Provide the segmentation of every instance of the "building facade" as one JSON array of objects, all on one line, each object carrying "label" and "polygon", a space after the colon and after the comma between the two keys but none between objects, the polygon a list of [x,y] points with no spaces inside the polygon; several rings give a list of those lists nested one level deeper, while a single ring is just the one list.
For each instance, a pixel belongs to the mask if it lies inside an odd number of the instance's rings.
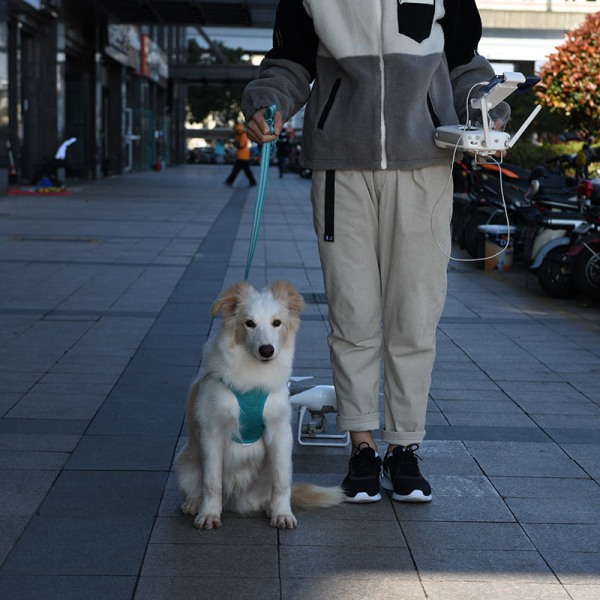
[{"label": "building facade", "polygon": [[[128,24],[123,15],[110,13],[125,6],[132,8],[130,15],[151,14],[157,5],[145,0],[119,2],[115,0],[0,0],[0,194],[5,194],[9,183],[34,184],[43,175],[57,172],[68,179],[94,179],[102,176],[184,163],[186,159],[185,105],[186,81],[205,81],[206,75],[189,73],[190,66],[186,64],[186,34],[190,23],[158,24]],[[484,36],[479,50],[500,70],[518,70],[529,73],[563,40],[565,33],[583,21],[588,13],[600,10],[600,0],[476,0],[484,23]],[[247,28],[251,9],[261,12],[264,2],[226,3],[205,3],[198,0],[163,0],[165,14],[172,13],[169,1],[197,12],[201,21],[213,9],[220,26],[233,18],[232,7],[243,7],[243,19],[235,26]],[[220,66],[222,80],[244,77],[235,72],[236,65]],[[76,139],[66,150],[66,160],[57,162],[56,153],[62,143]],[[269,17],[251,24],[265,28],[274,11],[274,4],[269,6]]]},{"label": "building facade", "polygon": [[[0,0],[0,134],[2,141],[0,187],[7,180],[33,185],[40,177],[58,173],[68,178],[92,179],[113,173],[162,167],[169,163],[183,161],[182,132],[173,129],[185,120],[184,105],[169,77],[169,62],[185,60],[185,28],[177,26],[135,26],[115,23],[102,4],[91,0]],[[56,160],[56,154],[62,143],[76,138],[68,147],[65,161]]]}]

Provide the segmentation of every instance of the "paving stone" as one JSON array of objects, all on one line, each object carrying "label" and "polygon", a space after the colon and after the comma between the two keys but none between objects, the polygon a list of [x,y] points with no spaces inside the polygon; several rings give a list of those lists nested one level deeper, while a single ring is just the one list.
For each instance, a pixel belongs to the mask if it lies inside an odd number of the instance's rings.
[{"label": "paving stone", "polygon": [[66,464],[65,469],[70,470],[102,470],[149,471],[165,471],[169,469],[172,455],[176,440],[176,436],[166,436],[138,435],[134,436],[118,435],[88,435],[84,436]]},{"label": "paving stone", "polygon": [[467,441],[493,441],[512,442],[529,441],[545,442],[550,441],[548,437],[543,431],[536,427],[516,427],[484,426],[427,426],[428,436],[431,439],[437,439],[448,440],[453,439]]},{"label": "paving stone", "polygon": [[180,431],[185,408],[183,395],[180,403],[150,402],[146,400],[133,399],[120,401],[106,401],[99,410],[89,428],[88,434],[97,435],[177,435]]},{"label": "paving stone", "polygon": [[490,480],[501,496],[505,498],[553,498],[557,499],[564,498],[588,498],[597,500],[600,496],[600,487],[592,478],[580,478],[534,477],[491,477]]},{"label": "paving stone", "polygon": [[514,582],[557,583],[557,579],[544,560],[537,551],[529,551],[517,550],[510,551],[502,550],[474,550],[462,549],[459,553],[452,549],[438,549],[430,545],[430,549],[414,548],[412,552],[419,574],[423,581],[434,580],[457,580],[478,582],[483,577],[492,578],[500,576]]},{"label": "paving stone", "polygon": [[492,442],[466,441],[466,446],[488,476],[557,477],[587,477],[586,473],[573,461],[555,445],[547,443],[509,442],[490,441]]},{"label": "paving stone", "polygon": [[549,566],[556,574],[559,580],[564,584],[598,584],[598,566],[600,563],[600,553],[596,552],[564,551],[560,549],[544,551],[544,558],[547,562]]},{"label": "paving stone", "polygon": [[590,584],[583,584],[579,585],[575,584],[571,584],[565,585],[565,590],[569,593],[572,600],[597,600],[600,596],[600,584],[588,583]]},{"label": "paving stone", "polygon": [[427,580],[422,583],[427,594],[427,598],[433,600],[480,600],[484,598],[488,600],[521,600],[525,597],[529,600],[571,600],[571,596],[560,583],[535,583],[510,581],[510,577],[487,574],[485,582],[457,581],[437,581]]},{"label": "paving stone", "polygon": [[11,418],[59,419],[83,420],[92,418],[105,399],[105,395],[82,393],[77,395],[76,402],[73,394],[49,394],[33,391],[23,396],[6,415]]},{"label": "paving stone", "polygon": [[192,575],[196,577],[217,577],[227,580],[238,578],[242,580],[250,578],[273,578],[279,576],[278,559],[278,551],[276,545],[268,546],[256,546],[245,544],[219,544],[219,535],[223,529],[206,532],[215,538],[211,546],[185,543],[167,544],[149,544],[145,558],[141,576],[167,576],[184,577]]},{"label": "paving stone", "polygon": [[493,550],[510,551],[519,550],[530,551],[535,549],[531,541],[518,523],[483,523],[461,522],[406,522],[402,523],[402,529],[408,544],[411,549],[419,548],[427,551],[433,547],[437,549],[449,549],[461,552],[465,550]]},{"label": "paving stone", "polygon": [[83,517],[88,514],[118,516],[154,516],[162,495],[167,473],[156,472],[112,471],[62,471],[39,510],[39,514],[44,515]]},{"label": "paving stone", "polygon": [[136,581],[135,577],[85,576],[0,576],[0,600],[38,600],[42,598],[46,600],[105,600],[131,600]]},{"label": "paving stone", "polygon": [[[5,560],[12,548],[19,538],[29,521],[29,516],[17,516],[4,514],[4,510],[0,512],[0,530],[2,534],[0,537],[0,564]],[[2,587],[0,584],[0,599],[2,596]]]},{"label": "paving stone", "polygon": [[592,477],[599,479],[600,477],[600,453],[597,446],[583,443],[585,444],[562,444],[561,447],[574,461]]},{"label": "paving stone", "polygon": [[43,575],[136,576],[143,557],[153,521],[152,517],[126,516],[99,516],[89,514],[83,517],[53,516],[35,516],[0,569],[0,576],[17,575],[26,576]]},{"label": "paving stone", "polygon": [[587,523],[592,524],[597,523],[600,512],[600,498],[588,498],[584,503],[576,495],[569,498],[509,498],[505,500],[512,512],[521,523]]},{"label": "paving stone", "polygon": [[399,525],[393,523],[388,520],[371,520],[365,515],[359,519],[340,519],[335,517],[336,508],[316,511],[310,510],[299,510],[295,512],[299,522],[299,527],[280,537],[280,545],[285,546],[332,547],[344,546],[358,549],[362,548],[365,552],[369,552],[371,548],[407,548],[406,544]]},{"label": "paving stone", "polygon": [[8,433],[3,433],[0,439],[0,450],[26,451],[63,452],[71,452],[80,440],[80,435],[56,435]]},{"label": "paving stone", "polygon": [[170,576],[141,576],[133,600],[171,600],[175,598],[179,600],[215,600],[219,598],[234,598],[238,600],[254,600],[258,598],[262,600],[280,600],[280,585],[278,577],[258,577],[252,576],[241,578],[230,575],[226,577],[217,577],[209,575],[198,577],[191,570],[189,575],[176,577]]},{"label": "paving stone", "polygon": [[600,526],[597,522],[584,524],[578,522],[575,524],[523,524],[524,529],[536,547],[542,554],[549,550],[554,550],[558,548],[563,551],[600,553]]},{"label": "paving stone", "polygon": [[0,470],[6,469],[13,470],[39,470],[56,471],[62,468],[69,458],[69,454],[64,452],[19,451],[0,451]]},{"label": "paving stone", "polygon": [[394,578],[399,581],[407,580],[416,582],[417,574],[409,550],[404,547],[371,547],[366,552],[364,547],[346,546],[321,546],[281,545],[280,550],[280,572],[283,580],[296,577],[301,573],[305,578],[318,579],[330,573],[352,573],[356,579],[375,579],[379,573],[394,573]]},{"label": "paving stone", "polygon": [[417,581],[408,581],[404,577],[398,578],[394,572],[379,572],[368,577],[361,571],[350,571],[342,570],[329,575],[300,578],[296,577],[282,580],[281,600],[304,600],[309,598],[313,600],[364,600],[366,589],[373,598],[380,600],[425,600],[426,596],[421,583]]},{"label": "paving stone", "polygon": [[175,544],[180,543],[206,545],[211,546],[216,545],[257,545],[276,546],[278,542],[278,534],[276,529],[270,526],[266,516],[241,516],[226,512],[223,515],[223,526],[216,537],[214,531],[198,530],[193,525],[193,517],[180,514],[174,517],[157,517],[149,544]]}]

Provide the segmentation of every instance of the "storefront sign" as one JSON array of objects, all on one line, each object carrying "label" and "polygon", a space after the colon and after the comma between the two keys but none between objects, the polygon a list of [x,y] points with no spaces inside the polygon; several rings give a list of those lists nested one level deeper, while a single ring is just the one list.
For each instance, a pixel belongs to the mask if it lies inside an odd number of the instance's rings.
[{"label": "storefront sign", "polygon": [[139,30],[136,26],[127,25],[112,24],[108,26],[108,44],[105,48],[105,52],[115,60],[126,66],[131,67],[138,74],[141,69],[141,42]]},{"label": "storefront sign", "polygon": [[167,56],[163,50],[147,35],[143,33],[142,38],[141,69],[141,74],[147,77],[163,87],[166,87],[169,73]]}]

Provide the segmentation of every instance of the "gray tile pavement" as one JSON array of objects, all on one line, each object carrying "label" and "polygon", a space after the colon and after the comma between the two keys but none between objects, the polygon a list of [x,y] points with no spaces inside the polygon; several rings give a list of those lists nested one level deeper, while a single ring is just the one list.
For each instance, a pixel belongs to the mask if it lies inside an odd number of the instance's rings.
[{"label": "gray tile pavement", "polygon": [[[241,176],[233,189],[223,186],[228,167],[197,165],[71,184],[69,197],[0,197],[0,600],[149,600],[238,598],[247,600],[462,599],[590,600],[600,597],[600,556],[598,522],[600,511],[600,309],[584,299],[558,300],[547,297],[520,265],[505,273],[488,273],[469,263],[450,263],[448,300],[438,330],[438,350],[428,417],[428,437],[420,452],[423,470],[435,489],[431,505],[406,507],[387,498],[374,505],[298,512],[298,530],[274,531],[264,518],[225,515],[222,530],[198,533],[178,510],[179,496],[171,461],[184,440],[184,408],[187,386],[200,365],[202,344],[211,333],[210,304],[223,287],[243,277],[255,196]],[[296,351],[295,375],[314,375],[316,383],[330,383],[326,311],[309,201],[309,182],[291,173],[281,180],[272,172],[250,282],[259,287],[281,276],[295,284],[307,300]],[[346,469],[348,449],[295,446],[294,479],[332,485],[340,482]]]}]

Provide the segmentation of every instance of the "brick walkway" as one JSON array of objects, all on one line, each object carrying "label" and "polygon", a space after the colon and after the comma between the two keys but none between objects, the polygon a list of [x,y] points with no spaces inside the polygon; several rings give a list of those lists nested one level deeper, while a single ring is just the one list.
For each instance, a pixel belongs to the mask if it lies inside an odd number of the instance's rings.
[{"label": "brick walkway", "polygon": [[[273,530],[264,518],[225,516],[222,530],[198,533],[178,511],[179,497],[171,466],[181,442],[186,390],[200,364],[202,345],[212,328],[209,307],[222,287],[243,277],[255,195],[241,174],[233,189],[223,186],[228,167],[195,165],[71,185],[67,197],[0,197],[0,599],[4,600],[170,600],[234,598],[238,600],[478,599],[590,600],[600,598],[600,309],[582,300],[552,300],[520,266],[507,273],[487,273],[463,262],[450,264],[448,301],[439,327],[438,348],[422,467],[434,489],[432,504],[406,507],[385,497],[379,504],[297,512],[299,528],[290,532]],[[280,277],[293,281],[307,301],[296,352],[295,375],[314,375],[316,383],[330,383],[326,314],[309,198],[309,182],[291,173],[280,180],[272,170],[263,222],[250,279],[258,287]],[[338,484],[346,471],[348,449],[295,447],[295,479]]]}]

